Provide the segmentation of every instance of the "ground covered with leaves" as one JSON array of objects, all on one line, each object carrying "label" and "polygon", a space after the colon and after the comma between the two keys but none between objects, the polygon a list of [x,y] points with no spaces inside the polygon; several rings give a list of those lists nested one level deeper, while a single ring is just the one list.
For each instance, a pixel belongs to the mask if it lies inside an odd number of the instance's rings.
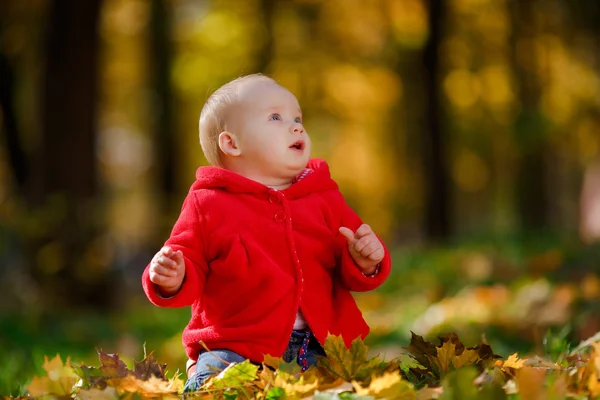
[{"label": "ground covered with leaves", "polygon": [[[281,359],[267,356],[262,366],[247,362],[233,364],[205,383],[201,390],[185,395],[190,398],[215,399],[349,399],[400,399],[415,400],[438,399],[594,399],[600,397],[600,332],[572,350],[561,354],[554,360],[538,357],[521,358],[516,353],[504,359],[494,353],[489,344],[481,343],[474,347],[466,347],[455,334],[443,335],[436,344],[413,334],[409,345],[403,348],[410,358],[386,360],[368,356],[368,347],[360,340],[354,341],[348,350],[340,337],[329,336],[323,346],[329,357],[320,359],[317,367],[312,367],[302,374],[296,363],[286,363]],[[67,359],[64,365],[60,356],[46,360],[43,367],[47,375],[34,378],[27,387],[29,397],[36,398],[72,399],[165,398],[180,399],[185,377],[177,371],[169,375],[164,364],[160,364],[151,353],[130,367],[116,355],[98,351],[100,366],[74,365]]]}]

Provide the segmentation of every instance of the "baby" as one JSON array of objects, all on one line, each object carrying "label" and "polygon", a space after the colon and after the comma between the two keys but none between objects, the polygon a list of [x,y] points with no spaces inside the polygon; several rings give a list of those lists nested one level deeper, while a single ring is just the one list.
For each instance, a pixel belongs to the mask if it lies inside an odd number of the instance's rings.
[{"label": "baby", "polygon": [[[364,224],[345,202],[324,161],[311,158],[311,141],[303,125],[302,112],[296,97],[269,77],[257,74],[239,78],[224,85],[210,96],[201,113],[199,125],[201,147],[212,166],[200,167],[169,238],[144,271],[142,281],[146,295],[153,304],[164,307],[192,306],[191,320],[183,332],[182,340],[188,356],[188,379],[184,391],[198,390],[205,380],[228,363],[248,360],[261,364],[265,355],[281,357],[288,362],[295,360],[304,369],[316,364],[317,356],[326,356],[321,346],[328,334],[341,335],[347,346],[357,337],[364,338],[370,331],[350,292],[374,290],[389,276],[391,261],[388,251],[368,225]],[[201,341],[211,350],[206,352]]]}]

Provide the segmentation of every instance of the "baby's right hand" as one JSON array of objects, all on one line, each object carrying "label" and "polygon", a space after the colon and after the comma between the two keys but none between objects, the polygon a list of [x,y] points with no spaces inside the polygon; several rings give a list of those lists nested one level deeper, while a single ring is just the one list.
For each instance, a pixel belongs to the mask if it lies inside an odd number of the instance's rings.
[{"label": "baby's right hand", "polygon": [[151,261],[149,271],[150,281],[157,285],[161,294],[166,297],[170,297],[178,292],[185,276],[185,263],[181,251],[174,252],[170,247],[165,246],[155,255]]}]

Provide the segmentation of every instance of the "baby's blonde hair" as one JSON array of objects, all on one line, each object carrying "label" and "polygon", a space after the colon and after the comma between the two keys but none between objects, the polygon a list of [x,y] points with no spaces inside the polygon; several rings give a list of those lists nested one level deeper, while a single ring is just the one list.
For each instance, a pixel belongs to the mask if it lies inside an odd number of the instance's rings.
[{"label": "baby's blonde hair", "polygon": [[240,84],[252,81],[262,81],[275,82],[275,80],[262,74],[252,74],[240,77],[225,84],[211,94],[204,105],[199,118],[199,135],[201,147],[208,162],[212,165],[222,167],[221,159],[222,153],[219,146],[219,137],[220,133],[226,130],[226,122],[230,106],[236,102],[238,98],[239,88]]}]

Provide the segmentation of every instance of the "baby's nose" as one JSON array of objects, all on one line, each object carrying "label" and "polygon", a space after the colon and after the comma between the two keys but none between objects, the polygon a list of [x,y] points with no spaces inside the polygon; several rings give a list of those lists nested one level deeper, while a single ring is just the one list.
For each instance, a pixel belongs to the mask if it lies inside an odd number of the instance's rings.
[{"label": "baby's nose", "polygon": [[292,132],[295,133],[303,133],[304,131],[302,124],[298,123],[295,123],[292,127]]}]

